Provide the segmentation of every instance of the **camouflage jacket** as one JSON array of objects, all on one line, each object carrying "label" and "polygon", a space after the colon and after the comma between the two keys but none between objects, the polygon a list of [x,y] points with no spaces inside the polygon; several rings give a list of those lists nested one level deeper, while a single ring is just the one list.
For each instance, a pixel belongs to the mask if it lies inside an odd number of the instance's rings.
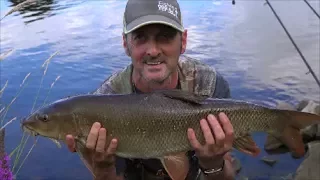
[{"label": "camouflage jacket", "polygon": [[[230,93],[229,86],[227,82],[214,68],[207,65],[199,61],[186,56],[180,56],[178,64],[179,78],[179,82],[182,90],[193,92],[200,95],[206,95],[212,97],[226,98],[230,97]],[[132,63],[122,70],[113,74],[106,79],[98,89],[93,92],[95,94],[128,94],[133,93],[133,88],[131,80]]]},{"label": "camouflage jacket", "polygon": [[[213,68],[199,61],[186,56],[180,56],[178,64],[179,84],[181,90],[188,91],[201,95],[206,95],[211,97],[224,98],[229,98],[230,94],[229,85],[221,75]],[[165,171],[161,165],[159,160],[133,160],[135,161],[119,158],[117,160],[117,173],[123,172],[127,180],[145,179],[143,180],[152,179],[159,179],[163,180],[168,178],[165,172],[161,173],[160,171]],[[134,93],[133,86],[131,80],[131,75],[133,66],[131,64],[122,70],[113,74],[105,80],[99,88],[92,93],[94,94],[127,94]],[[192,165],[187,178],[192,180],[199,179],[199,169],[196,157],[194,156],[194,152],[190,152],[190,162]],[[161,175],[154,175],[146,174],[147,170],[152,171],[153,174],[163,174]]]}]

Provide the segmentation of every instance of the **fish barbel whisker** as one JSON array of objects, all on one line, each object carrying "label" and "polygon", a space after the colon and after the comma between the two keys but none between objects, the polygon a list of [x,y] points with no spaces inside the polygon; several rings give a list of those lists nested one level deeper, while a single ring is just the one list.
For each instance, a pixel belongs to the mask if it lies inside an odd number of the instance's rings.
[{"label": "fish barbel whisker", "polygon": [[40,135],[40,134],[26,126],[22,126],[23,131],[28,133],[32,135],[32,136],[36,136]]}]

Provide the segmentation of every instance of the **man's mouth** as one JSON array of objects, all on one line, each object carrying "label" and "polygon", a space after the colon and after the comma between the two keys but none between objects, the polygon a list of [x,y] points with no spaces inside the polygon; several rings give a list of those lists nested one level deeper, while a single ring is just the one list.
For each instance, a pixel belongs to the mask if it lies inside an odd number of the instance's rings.
[{"label": "man's mouth", "polygon": [[145,64],[150,65],[159,65],[163,63],[164,62],[159,62],[161,61],[157,62],[145,62]]},{"label": "man's mouth", "polygon": [[165,63],[165,61],[161,60],[146,60],[142,62],[145,63],[143,64],[150,66],[155,66],[160,65]]}]

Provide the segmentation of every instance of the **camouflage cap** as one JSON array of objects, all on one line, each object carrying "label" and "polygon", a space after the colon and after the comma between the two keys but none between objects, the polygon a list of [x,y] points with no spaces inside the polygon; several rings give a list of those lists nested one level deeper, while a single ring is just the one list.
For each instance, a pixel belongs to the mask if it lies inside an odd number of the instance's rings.
[{"label": "camouflage cap", "polygon": [[138,28],[139,28],[145,25],[158,23],[168,25],[182,32],[184,31],[181,14],[180,8],[178,2],[175,0],[128,0],[125,10],[124,14],[123,23],[123,33],[127,34]]}]

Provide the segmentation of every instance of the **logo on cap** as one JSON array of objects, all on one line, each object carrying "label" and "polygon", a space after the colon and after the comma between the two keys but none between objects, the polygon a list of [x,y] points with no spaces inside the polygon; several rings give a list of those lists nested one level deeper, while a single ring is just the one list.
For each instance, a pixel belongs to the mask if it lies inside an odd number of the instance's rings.
[{"label": "logo on cap", "polygon": [[176,17],[177,19],[178,17],[178,11],[176,7],[168,3],[162,1],[158,1],[158,7],[159,11],[161,11],[166,12]]}]

